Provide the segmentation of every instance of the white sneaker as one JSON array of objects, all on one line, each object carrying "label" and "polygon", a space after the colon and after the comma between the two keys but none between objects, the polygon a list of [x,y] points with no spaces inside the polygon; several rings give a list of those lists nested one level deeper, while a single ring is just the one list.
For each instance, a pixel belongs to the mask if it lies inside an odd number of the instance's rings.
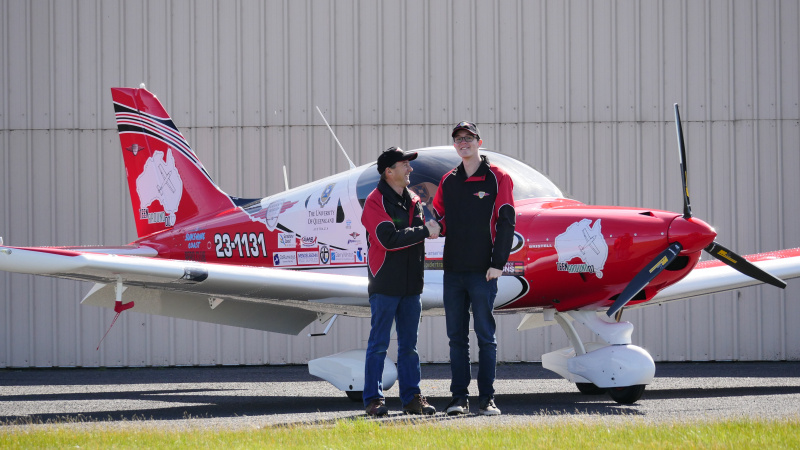
[{"label": "white sneaker", "polygon": [[495,405],[494,400],[490,398],[480,403],[479,414],[483,415],[492,416],[501,414],[501,410]]},{"label": "white sneaker", "polygon": [[459,398],[453,397],[452,401],[448,405],[446,408],[446,414],[453,416],[453,415],[468,414],[469,412],[469,404],[468,399],[464,398]]}]

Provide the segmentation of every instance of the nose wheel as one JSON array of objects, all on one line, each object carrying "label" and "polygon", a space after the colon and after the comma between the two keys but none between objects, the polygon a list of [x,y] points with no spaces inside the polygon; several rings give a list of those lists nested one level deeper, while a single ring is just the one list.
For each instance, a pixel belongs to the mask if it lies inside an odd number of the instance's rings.
[{"label": "nose wheel", "polygon": [[632,386],[607,388],[607,392],[611,398],[618,403],[623,404],[633,404],[641,398],[645,389],[645,385],[636,385]]},{"label": "nose wheel", "polygon": [[[573,382],[581,393],[587,395],[601,395],[607,393],[616,402],[622,404],[633,404],[642,397],[646,385],[653,381],[655,366],[651,356],[644,349],[630,344],[633,325],[628,322],[611,322],[591,310],[575,310],[566,312],[554,312],[553,318],[565,332],[572,346],[547,353],[542,356],[542,367],[563,376],[567,381]],[[604,342],[583,342],[573,325],[573,320],[585,326],[597,334]]]},{"label": "nose wheel", "polygon": [[582,394],[587,395],[602,395],[607,392],[607,388],[600,388],[592,383],[585,383],[577,382],[576,385],[578,389]]}]

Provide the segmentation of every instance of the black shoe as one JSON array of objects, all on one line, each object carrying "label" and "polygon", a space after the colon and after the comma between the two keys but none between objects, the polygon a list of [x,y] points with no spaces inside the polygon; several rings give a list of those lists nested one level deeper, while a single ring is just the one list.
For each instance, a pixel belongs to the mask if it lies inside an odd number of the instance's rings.
[{"label": "black shoe", "polygon": [[453,397],[452,401],[448,405],[446,409],[447,415],[469,414],[469,403],[467,398],[463,398]]},{"label": "black shoe", "polygon": [[479,410],[479,414],[484,415],[489,415],[491,416],[496,415],[500,415],[501,413],[500,409],[495,405],[493,397],[480,401]]},{"label": "black shoe", "polygon": [[373,399],[365,409],[368,416],[375,417],[382,417],[388,415],[388,409],[385,405],[384,399],[382,398]]},{"label": "black shoe", "polygon": [[415,394],[413,400],[403,407],[403,412],[406,414],[419,414],[432,415],[436,413],[436,409],[428,403],[424,396],[420,394]]}]

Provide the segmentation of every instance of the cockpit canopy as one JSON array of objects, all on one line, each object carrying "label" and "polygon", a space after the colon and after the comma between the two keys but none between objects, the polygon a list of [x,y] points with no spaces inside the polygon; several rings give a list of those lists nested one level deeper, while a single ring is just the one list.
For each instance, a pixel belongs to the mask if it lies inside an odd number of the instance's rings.
[{"label": "cockpit canopy", "polygon": [[[413,169],[410,178],[409,189],[416,193],[425,204],[425,209],[426,220],[432,218],[432,202],[440,181],[444,174],[461,164],[461,159],[452,147],[418,149],[419,157],[410,163]],[[487,156],[490,162],[501,168],[512,177],[514,184],[513,196],[515,200],[546,197],[563,198],[561,190],[546,177],[536,170],[522,162],[505,155],[488,151],[481,149],[481,155]],[[372,164],[358,179],[357,188],[357,195],[362,207],[368,195],[377,185],[380,175]]]}]

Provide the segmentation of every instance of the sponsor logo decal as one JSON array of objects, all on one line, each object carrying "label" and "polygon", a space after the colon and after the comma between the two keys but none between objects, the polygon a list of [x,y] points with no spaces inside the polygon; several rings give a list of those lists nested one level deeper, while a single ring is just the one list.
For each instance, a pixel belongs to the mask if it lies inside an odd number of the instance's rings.
[{"label": "sponsor logo decal", "polygon": [[276,227],[282,204],[282,202],[273,202],[267,207],[265,215],[265,220],[267,227],[269,231],[274,231],[275,227]]},{"label": "sponsor logo decal", "polygon": [[297,261],[299,265],[317,265],[320,261],[320,257],[319,252],[315,251],[297,251]]},{"label": "sponsor logo decal", "polygon": [[353,250],[342,250],[334,249],[331,253],[331,258],[330,256],[331,263],[351,263],[355,262],[355,255]]},{"label": "sponsor logo decal", "polygon": [[274,201],[265,207],[261,206],[256,206],[254,212],[250,213],[251,208],[248,208],[248,214],[250,214],[251,218],[262,222],[266,224],[269,231],[274,231],[278,222],[279,216],[297,203],[297,201]]},{"label": "sponsor logo decal", "polygon": [[315,236],[303,236],[301,239],[301,247],[306,248],[312,248],[317,246],[317,237]]},{"label": "sponsor logo decal", "polygon": [[274,266],[284,266],[297,265],[296,252],[277,252],[273,254],[273,260]]},{"label": "sponsor logo decal", "polygon": [[205,232],[191,232],[185,234],[185,240],[188,244],[187,245],[189,249],[199,249],[201,244],[205,239]]},{"label": "sponsor logo decal", "polygon": [[[603,270],[608,254],[608,247],[602,235],[600,218],[592,226],[590,219],[583,219],[570,225],[565,232],[555,237],[555,247],[558,254],[557,270],[572,273],[593,273],[599,278],[603,277]],[[582,260],[583,264],[569,264],[575,258]]]},{"label": "sponsor logo decal", "polygon": [[321,264],[329,264],[330,262],[330,251],[328,246],[326,245],[321,245],[319,251]]},{"label": "sponsor logo decal", "polygon": [[443,270],[443,260],[439,259],[435,259],[437,260],[425,260],[424,267],[425,270]]},{"label": "sponsor logo decal", "polygon": [[296,248],[296,233],[290,232],[292,233],[286,232],[278,233],[278,248]]},{"label": "sponsor logo decal", "polygon": [[524,273],[524,263],[520,261],[508,261],[505,265],[502,272],[503,275],[516,276],[522,276]]},{"label": "sponsor logo decal", "polygon": [[138,152],[145,149],[145,147],[139,146],[139,145],[135,143],[128,147],[124,150],[132,152],[135,157],[138,153]]},{"label": "sponsor logo decal", "polygon": [[425,254],[426,258],[431,259],[442,259],[444,255],[444,238],[439,238],[435,240],[425,239]]}]

